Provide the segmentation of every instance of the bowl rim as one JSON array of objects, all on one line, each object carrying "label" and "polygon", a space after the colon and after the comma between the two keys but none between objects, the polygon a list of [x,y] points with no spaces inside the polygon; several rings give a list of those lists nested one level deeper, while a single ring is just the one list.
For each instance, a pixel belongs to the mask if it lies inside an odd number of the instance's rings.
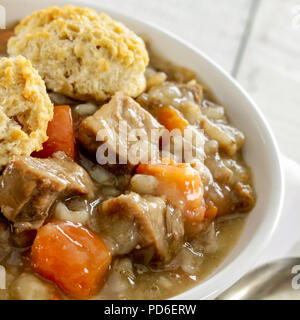
[{"label": "bowl rim", "polygon": [[[249,270],[248,265],[253,265],[261,255],[272,237],[277,226],[282,209],[285,190],[284,182],[284,178],[279,149],[273,133],[264,115],[250,96],[236,80],[220,66],[207,55],[195,46],[169,31],[152,23],[142,21],[136,18],[108,8],[105,5],[92,0],[71,0],[72,4],[75,5],[92,8],[98,11],[104,11],[118,20],[123,20],[131,21],[135,24],[139,24],[143,25],[147,28],[163,34],[180,45],[185,47],[207,63],[220,75],[233,85],[234,89],[240,93],[244,99],[253,110],[263,129],[263,135],[268,141],[269,145],[268,150],[272,152],[273,166],[274,166],[273,173],[276,173],[275,181],[277,187],[269,200],[275,202],[275,206],[276,210],[267,214],[264,218],[263,224],[259,226],[250,241],[240,253],[226,266],[211,277],[205,278],[193,287],[169,299],[174,300],[178,299],[187,300],[212,299],[229,287]],[[44,8],[55,5],[64,5],[69,4],[69,1],[61,0],[44,0],[39,6]],[[3,0],[2,5],[8,2],[10,6],[21,3],[17,0]],[[30,2],[37,5],[36,1],[31,0],[27,0],[27,5],[30,6]]]}]

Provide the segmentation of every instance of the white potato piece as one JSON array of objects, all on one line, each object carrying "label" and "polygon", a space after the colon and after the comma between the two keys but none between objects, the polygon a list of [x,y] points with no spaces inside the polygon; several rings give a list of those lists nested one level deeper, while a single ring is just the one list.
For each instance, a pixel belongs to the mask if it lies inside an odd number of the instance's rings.
[{"label": "white potato piece", "polygon": [[12,295],[14,299],[23,300],[49,300],[53,298],[55,293],[55,289],[49,284],[43,281],[37,277],[31,274],[27,273],[22,273],[12,285]]},{"label": "white potato piece", "polygon": [[93,103],[86,103],[84,104],[80,104],[75,107],[75,111],[78,115],[83,116],[88,116],[94,114],[98,109],[97,105]]},{"label": "white potato piece", "polygon": [[216,104],[207,100],[206,99],[203,103],[203,106],[205,106],[201,109],[202,113],[210,119],[217,120],[224,119],[225,117],[225,108],[222,106]]},{"label": "white potato piece", "polygon": [[116,176],[111,173],[100,166],[96,165],[93,165],[88,171],[90,174],[93,180],[98,183],[105,186],[114,186],[116,183]]},{"label": "white potato piece", "polygon": [[102,189],[102,193],[107,196],[110,196],[115,197],[120,195],[121,193],[117,188],[106,186],[108,187],[103,187]]},{"label": "white potato piece", "polygon": [[237,129],[225,124],[215,123],[207,118],[203,116],[203,127],[206,134],[212,139],[216,140],[221,148],[228,154],[232,156],[240,149],[244,142],[244,134]]},{"label": "white potato piece", "polygon": [[54,105],[72,105],[74,104],[74,100],[70,99],[64,95],[59,93],[53,92],[49,92],[48,94],[50,99]]},{"label": "white potato piece", "polygon": [[145,74],[147,85],[147,89],[151,88],[151,87],[160,85],[162,83],[167,79],[167,75],[163,72],[158,72],[152,68],[148,67],[149,68],[146,68]]},{"label": "white potato piece", "polygon": [[201,118],[201,110],[197,104],[193,102],[189,101],[187,101],[181,105],[180,110],[184,116],[188,121],[190,124],[195,125],[198,123]]},{"label": "white potato piece", "polygon": [[211,155],[216,153],[217,152],[218,152],[219,145],[217,141],[215,140],[208,140],[205,144],[204,148],[206,156],[207,155]]},{"label": "white potato piece", "polygon": [[66,205],[61,202],[59,202],[56,206],[54,212],[54,218],[60,220],[65,220],[70,221],[74,223],[80,223],[84,225],[87,224],[89,217],[89,213],[85,210],[73,211],[68,209]]},{"label": "white potato piece", "polygon": [[149,175],[137,174],[132,177],[130,184],[131,190],[137,193],[142,194],[146,194],[155,195],[157,191],[158,182],[156,178]]}]

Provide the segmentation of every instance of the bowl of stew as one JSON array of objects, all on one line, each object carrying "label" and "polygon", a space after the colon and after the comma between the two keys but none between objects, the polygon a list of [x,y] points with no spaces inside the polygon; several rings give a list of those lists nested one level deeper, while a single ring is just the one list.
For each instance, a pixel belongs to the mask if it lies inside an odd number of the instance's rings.
[{"label": "bowl of stew", "polygon": [[[0,222],[0,275],[5,274],[6,284],[0,291],[0,299],[212,299],[236,281],[253,266],[272,236],[279,219],[283,196],[283,181],[278,148],[270,127],[259,109],[240,85],[202,52],[165,30],[119,13],[109,11],[92,1],[71,1],[75,6],[92,8],[98,12],[105,12],[115,20],[121,22],[144,40],[150,59],[145,71],[146,87],[136,96],[130,97],[121,91],[101,103],[90,98],[77,98],[54,90],[46,85],[49,96],[54,106],[54,120],[67,114],[71,115],[76,146],[73,150],[61,148],[49,153],[49,144],[40,152],[24,157],[15,157],[2,169],[0,205],[2,215]],[[104,121],[114,131],[116,114],[134,127],[138,118],[139,128],[147,132],[151,129],[181,130],[189,128],[200,140],[200,153],[194,158],[179,161],[174,154],[178,140],[172,140],[173,147],[161,156],[165,143],[160,141],[157,159],[151,163],[101,164],[96,150],[101,145],[96,136]],[[6,10],[7,27],[11,28],[30,13],[49,7],[66,5],[69,1],[27,1],[24,8],[22,1],[10,0],[2,3]],[[27,198],[22,208],[14,204],[22,189]],[[38,193],[29,194],[28,189],[33,182]],[[55,190],[62,179],[64,184],[63,192]],[[50,125],[47,134],[52,139]],[[8,199],[14,193],[14,203]],[[18,188],[12,187],[17,178]],[[42,185],[49,178],[51,183]],[[41,214],[41,206],[47,206]],[[123,156],[119,151],[118,160]]]}]

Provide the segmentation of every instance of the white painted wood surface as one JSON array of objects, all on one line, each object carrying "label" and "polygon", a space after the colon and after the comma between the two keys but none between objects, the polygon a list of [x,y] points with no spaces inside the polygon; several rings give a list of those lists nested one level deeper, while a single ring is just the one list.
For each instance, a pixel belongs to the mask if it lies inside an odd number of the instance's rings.
[{"label": "white painted wood surface", "polygon": [[[300,21],[300,0],[150,0],[104,0],[100,3],[105,7],[130,15],[134,15],[140,19],[156,24],[172,31],[204,51],[229,72],[237,68],[237,79],[253,97],[267,118],[278,140],[282,152],[288,156],[300,162]],[[257,5],[257,13],[253,12],[253,6]],[[237,57],[242,58],[239,65]]]},{"label": "white painted wood surface", "polygon": [[274,131],[282,151],[286,155],[300,162],[300,51],[300,0],[262,0],[260,5],[258,11],[244,56],[237,77],[238,81],[243,85],[252,96],[266,116]]}]

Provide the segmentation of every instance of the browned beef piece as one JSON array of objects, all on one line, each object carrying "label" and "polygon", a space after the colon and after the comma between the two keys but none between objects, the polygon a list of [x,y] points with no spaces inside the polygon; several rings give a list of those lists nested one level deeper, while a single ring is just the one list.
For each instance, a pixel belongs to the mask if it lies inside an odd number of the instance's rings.
[{"label": "browned beef piece", "polygon": [[[129,157],[128,154],[132,146],[137,144],[137,141],[127,141],[125,132],[121,129],[119,133],[119,126],[121,122],[126,125],[127,134],[133,133],[133,129],[138,129],[142,136],[141,143],[145,143],[145,141],[151,142],[151,129],[161,129],[163,128],[150,113],[144,109],[135,101],[131,98],[121,93],[117,93],[110,101],[110,102],[104,105],[92,116],[88,117],[81,123],[78,134],[78,138],[82,145],[90,152],[95,154],[100,146],[103,144],[105,137],[99,134],[101,132],[107,132],[110,137],[116,136],[115,142],[111,139],[105,141],[111,153],[116,155],[116,162],[118,166],[113,165],[108,166],[115,170],[130,171],[138,164]],[[153,143],[152,148],[153,148],[152,159],[155,157],[154,154],[159,152],[159,146]],[[146,154],[146,160],[151,158],[150,152]],[[102,141],[97,141],[97,134],[99,139]],[[149,152],[150,143],[147,150]]]},{"label": "browned beef piece", "polygon": [[100,232],[111,245],[113,249],[114,254],[119,255],[130,253],[133,250],[138,251],[145,248],[153,249],[149,260],[157,260],[165,262],[170,259],[171,255],[175,247],[173,241],[181,243],[183,235],[176,234],[171,240],[173,242],[170,247],[170,235],[167,233],[177,228],[166,223],[166,217],[167,207],[165,201],[161,198],[147,195],[142,197],[132,191],[131,193],[106,201],[99,207],[99,220]]},{"label": "browned beef piece", "polygon": [[8,220],[12,221],[17,232],[39,228],[44,222],[48,215],[49,209],[56,199],[61,195],[81,195],[89,197],[93,197],[94,194],[92,181],[86,171],[71,159],[66,157],[63,153],[57,153],[53,158],[47,159],[41,159],[30,157],[17,156],[12,159],[7,166],[4,171],[0,181],[0,207],[3,214]]}]

